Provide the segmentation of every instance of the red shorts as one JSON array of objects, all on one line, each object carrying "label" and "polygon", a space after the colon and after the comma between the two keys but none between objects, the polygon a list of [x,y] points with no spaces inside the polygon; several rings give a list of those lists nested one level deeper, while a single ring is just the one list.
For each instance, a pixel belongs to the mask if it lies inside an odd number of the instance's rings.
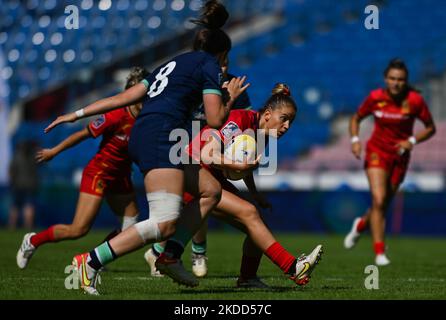
[{"label": "red shorts", "polygon": [[[219,181],[221,185],[223,190],[225,190],[234,194],[238,194],[239,190],[230,182],[225,178],[220,170],[215,169],[211,169],[205,166],[201,166],[211,172],[214,177]],[[183,202],[186,204],[190,203],[195,197],[191,194],[187,192],[184,192],[183,197]]]},{"label": "red shorts", "polygon": [[396,186],[400,185],[403,181],[405,177],[409,164],[410,156],[409,154],[399,155],[397,153],[393,154],[383,151],[373,146],[367,145],[366,150],[366,154],[365,161],[364,165],[365,169],[370,168],[382,168],[389,174],[391,183],[392,185]]},{"label": "red shorts", "polygon": [[123,175],[115,176],[117,175],[111,175],[106,172],[95,167],[90,165],[87,165],[83,172],[80,188],[80,192],[88,193],[88,194],[100,196],[102,197],[105,193],[122,194],[129,194],[134,191],[130,176],[130,173]]}]

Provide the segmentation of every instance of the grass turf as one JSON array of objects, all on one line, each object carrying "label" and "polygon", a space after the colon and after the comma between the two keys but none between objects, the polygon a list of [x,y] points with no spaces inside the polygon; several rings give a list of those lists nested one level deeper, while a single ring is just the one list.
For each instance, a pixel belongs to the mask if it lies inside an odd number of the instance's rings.
[{"label": "grass turf", "polygon": [[[321,262],[315,270],[311,282],[304,288],[297,287],[281,273],[279,269],[264,256],[258,274],[273,289],[269,290],[236,289],[235,284],[239,269],[243,236],[238,233],[209,233],[208,240],[209,273],[207,278],[201,280],[199,287],[192,289],[180,287],[167,278],[152,278],[143,257],[144,249],[123,257],[108,266],[108,270],[102,274],[102,285],[98,286],[101,296],[97,297],[87,296],[76,290],[66,290],[64,281],[68,275],[64,273],[65,267],[69,265],[74,254],[90,250],[102,241],[107,232],[94,231],[83,239],[42,246],[33,257],[27,269],[19,270],[16,265],[15,256],[25,232],[0,231],[0,299],[142,299],[149,300],[162,299],[177,300],[210,299],[229,300],[311,299],[446,299],[446,259],[444,238],[410,238],[396,237],[388,239],[389,253],[392,262],[390,266],[379,268],[379,290],[367,290],[364,285],[365,278],[369,275],[364,272],[365,267],[373,263],[373,256],[369,237],[364,237],[353,251],[346,251],[342,246],[342,236],[326,235],[302,235],[278,234],[277,239],[292,253],[310,252],[318,242],[324,245],[324,254]],[[184,256],[185,265],[190,271],[190,251],[188,247]]]}]

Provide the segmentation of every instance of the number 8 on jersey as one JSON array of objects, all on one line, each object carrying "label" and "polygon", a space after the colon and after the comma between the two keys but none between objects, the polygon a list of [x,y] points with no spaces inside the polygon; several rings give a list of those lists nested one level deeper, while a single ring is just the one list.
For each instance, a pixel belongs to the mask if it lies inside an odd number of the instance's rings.
[{"label": "number 8 on jersey", "polygon": [[152,84],[148,93],[146,94],[151,98],[155,97],[162,93],[168,84],[168,76],[172,73],[176,66],[176,62],[172,61],[162,68],[156,76],[156,81]]}]

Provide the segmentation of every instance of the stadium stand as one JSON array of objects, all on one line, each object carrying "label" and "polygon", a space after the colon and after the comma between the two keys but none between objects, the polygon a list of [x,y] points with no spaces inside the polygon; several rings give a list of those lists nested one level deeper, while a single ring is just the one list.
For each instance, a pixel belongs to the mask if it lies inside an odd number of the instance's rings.
[{"label": "stadium stand", "polygon": [[[333,121],[339,116],[351,114],[369,91],[382,84],[382,71],[390,57],[401,56],[407,61],[413,83],[420,83],[444,73],[446,65],[446,14],[443,1],[425,0],[422,6],[413,1],[394,2],[390,1],[373,1],[380,9],[380,30],[367,30],[364,26],[364,9],[371,1],[291,0],[282,2],[279,6],[270,1],[224,1],[236,21],[250,23],[248,18],[281,9],[282,23],[272,30],[247,39],[234,47],[231,53],[231,71],[235,74],[247,74],[252,84],[249,92],[255,107],[261,106],[275,82],[285,82],[290,85],[299,105],[299,114],[293,127],[281,142],[279,149],[282,168],[305,170],[356,168],[361,165],[346,152],[347,138],[341,136],[340,141],[333,141],[331,129]],[[78,1],[81,14],[80,29],[75,32],[64,27],[66,15],[64,11],[71,1],[28,1],[8,0],[1,6],[0,43],[7,59],[8,67],[1,72],[12,88],[10,96],[11,105],[22,102],[29,96],[42,93],[80,75],[82,70],[114,65],[123,57],[144,51],[158,43],[176,36],[178,26],[184,26],[184,31],[190,31],[192,27],[188,20],[200,9],[201,1],[125,0]],[[445,168],[444,154],[431,151],[434,147],[444,150],[445,140],[439,139],[445,124],[439,124],[440,128],[436,138],[420,147],[414,155],[413,168]],[[48,173],[57,172],[73,172],[84,164],[94,151],[97,141],[81,144],[73,155],[68,152],[45,169]],[[41,135],[44,123],[22,122],[14,141],[33,134],[42,146],[53,145],[59,137],[67,135],[80,127],[65,127],[53,135]],[[421,164],[422,150],[426,151],[432,164]],[[68,100],[68,105],[78,97],[76,91]],[[415,18],[419,23],[416,28],[410,28]],[[306,152],[310,153],[305,159],[301,156]]]}]

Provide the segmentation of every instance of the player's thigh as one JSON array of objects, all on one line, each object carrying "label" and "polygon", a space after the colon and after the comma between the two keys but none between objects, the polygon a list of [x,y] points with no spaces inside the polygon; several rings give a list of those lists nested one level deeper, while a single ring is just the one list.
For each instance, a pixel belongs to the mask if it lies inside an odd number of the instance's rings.
[{"label": "player's thigh", "polygon": [[220,182],[216,179],[210,171],[203,167],[199,165],[185,165],[185,191],[189,193],[195,197],[216,197],[220,198],[221,194],[221,186]]},{"label": "player's thigh", "polygon": [[134,192],[129,193],[125,194],[112,193],[108,193],[105,195],[105,199],[115,215],[120,216],[134,217],[138,214],[138,210],[136,200],[136,196]]},{"label": "player's thigh", "polygon": [[90,194],[84,192],[80,192],[75,214],[72,224],[76,227],[83,228],[89,228],[94,220],[101,206],[103,198],[99,196]]},{"label": "player's thigh", "polygon": [[211,214],[213,217],[232,226],[240,231],[244,233],[247,233],[247,229],[244,224],[238,221],[231,216],[226,213],[225,211],[217,209],[214,209]]},{"label": "player's thigh", "polygon": [[221,199],[216,208],[220,212],[229,218],[245,225],[251,221],[255,219],[261,219],[257,209],[253,204],[226,190],[222,190],[222,195]]},{"label": "player's thigh", "polygon": [[180,169],[172,168],[156,168],[158,169],[153,169],[147,172],[144,177],[144,181],[145,189],[147,193],[160,192],[164,192],[170,194],[175,194],[182,197],[184,188],[184,171]]},{"label": "player's thigh", "polygon": [[389,173],[383,168],[376,167],[366,168],[366,173],[369,183],[371,192],[374,199],[385,200],[388,196],[389,191],[390,193],[389,182]]}]

